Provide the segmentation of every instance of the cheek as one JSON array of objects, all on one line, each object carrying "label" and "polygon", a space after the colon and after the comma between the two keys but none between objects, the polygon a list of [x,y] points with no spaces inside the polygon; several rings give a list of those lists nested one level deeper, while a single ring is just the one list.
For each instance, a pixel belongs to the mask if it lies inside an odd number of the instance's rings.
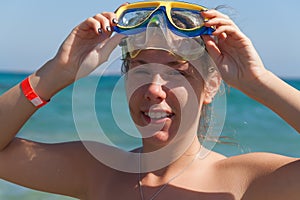
[{"label": "cheek", "polygon": [[197,115],[198,115],[199,107],[199,100],[197,95],[193,89],[194,88],[179,87],[175,87],[177,88],[173,88],[171,91],[174,97],[170,99],[172,99],[176,100],[176,102],[172,101],[173,105],[177,105],[175,107],[177,111],[177,113],[181,113],[180,114],[182,121],[183,119],[194,120]]},{"label": "cheek", "polygon": [[204,92],[203,85],[203,81],[202,79],[198,80],[198,79],[191,78],[189,79],[185,79],[180,81],[167,83],[167,87],[172,91],[180,103],[181,106],[184,107],[190,104],[192,104],[194,108],[198,107],[198,105],[202,103],[203,99]]},{"label": "cheek", "polygon": [[[200,110],[201,106],[200,105],[197,97],[196,94],[192,88],[191,89],[187,89],[183,87],[178,87],[171,90],[174,95],[175,96],[171,99],[176,99],[177,103],[176,104],[176,118],[174,118],[174,123],[175,125],[173,127],[176,132],[185,134],[187,131],[191,130],[195,130],[195,128],[198,124],[200,115]],[[174,100],[173,102],[173,106],[174,104]]]},{"label": "cheek", "polygon": [[140,89],[142,89],[136,86],[135,86],[133,81],[126,78],[125,80],[125,84],[126,96],[129,107],[130,113],[132,116],[134,112],[135,114],[135,109],[137,104],[140,100],[140,93],[141,95]]},{"label": "cheek", "polygon": [[142,87],[134,87],[127,85],[126,86],[126,94],[128,103],[130,107],[131,110],[133,106],[134,107],[138,107],[136,106],[140,103],[143,96],[142,93],[143,95]]},{"label": "cheek", "polygon": [[190,81],[191,84],[193,88],[194,95],[196,96],[197,100],[200,105],[203,103],[203,98],[205,94],[204,83],[203,79],[202,78],[200,79],[194,79]]},{"label": "cheek", "polygon": [[177,100],[179,105],[178,108],[180,109],[181,123],[185,124],[187,126],[191,126],[196,122],[198,121],[200,111],[202,106],[203,100],[203,86],[199,80],[194,80],[196,81],[189,81],[189,83],[183,87],[177,87],[172,89],[172,91],[176,97]]},{"label": "cheek", "polygon": [[132,94],[133,95],[127,96],[128,105],[129,107],[129,111],[132,121],[133,119],[134,124],[139,126],[143,126],[143,123],[141,121],[141,105],[142,99],[141,92],[139,90],[141,89],[137,89],[134,93],[133,91]]},{"label": "cheek", "polygon": [[138,81],[130,79],[127,78],[125,81],[125,85],[127,100],[129,103],[133,101],[134,102],[135,102],[137,97],[141,94],[141,88],[143,84],[138,82]]},{"label": "cheek", "polygon": [[177,88],[172,88],[170,91],[171,95],[172,93],[173,98],[169,98],[172,99],[176,100],[177,107],[181,108],[181,111],[188,103],[188,91],[183,87],[175,87]]}]

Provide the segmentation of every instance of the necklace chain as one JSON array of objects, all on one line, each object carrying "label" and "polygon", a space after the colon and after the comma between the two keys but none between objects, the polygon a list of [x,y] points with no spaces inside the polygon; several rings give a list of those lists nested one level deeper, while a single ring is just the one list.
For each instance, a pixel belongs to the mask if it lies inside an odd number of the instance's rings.
[{"label": "necklace chain", "polygon": [[[200,148],[199,150],[190,163],[189,163],[180,171],[172,177],[156,191],[149,200],[154,200],[159,194],[161,192],[167,187],[169,183],[185,172],[193,163],[199,156]],[[140,159],[141,159],[139,154],[139,170],[138,179],[138,183],[140,194],[141,200],[144,200],[143,187],[142,189],[141,175],[140,170],[141,172],[141,164]]]}]

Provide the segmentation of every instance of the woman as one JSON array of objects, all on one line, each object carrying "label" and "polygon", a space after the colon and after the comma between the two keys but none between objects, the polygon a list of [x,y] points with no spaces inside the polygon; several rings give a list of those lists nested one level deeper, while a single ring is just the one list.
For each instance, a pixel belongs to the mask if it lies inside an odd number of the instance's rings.
[{"label": "woman", "polygon": [[[199,160],[198,153],[201,148],[198,138],[194,134],[198,126],[193,122],[179,123],[187,118],[181,105],[190,105],[187,94],[194,93],[197,101],[192,117],[197,120],[200,116],[199,111],[202,106],[211,102],[219,83],[217,78],[211,84],[212,90],[206,90],[204,82],[198,72],[192,73],[194,67],[191,63],[179,58],[168,50],[148,49],[141,51],[135,56],[129,58],[127,85],[129,96],[130,111],[133,119],[143,135],[143,147],[136,152],[147,153],[162,149],[170,144],[177,134],[186,131],[189,137],[181,137],[174,142],[189,140],[188,146],[180,156],[170,160],[166,166],[152,170],[144,170],[147,160],[140,160],[139,173],[130,173],[116,170],[100,162],[88,152],[82,142],[75,142],[59,144],[44,144],[15,137],[19,130],[35,111],[63,88],[73,83],[77,78],[87,75],[106,59],[112,50],[122,40],[121,36],[111,37],[112,30],[116,25],[115,14],[107,12],[98,14],[75,27],[60,48],[56,56],[29,77],[30,86],[26,83],[16,85],[0,97],[1,110],[0,115],[1,124],[0,155],[0,178],[31,188],[52,193],[62,194],[81,199],[243,199],[299,199],[300,164],[298,159],[266,153],[252,153],[228,158],[213,151]],[[215,27],[213,34],[216,39],[206,35],[202,36],[208,52],[214,61],[224,81],[231,86],[236,88],[273,110],[300,133],[300,125],[297,120],[300,115],[300,92],[286,84],[272,73],[266,70],[251,42],[228,17],[214,10],[209,10],[200,14],[206,18],[205,27]],[[150,78],[146,85],[132,87],[140,77],[147,77],[150,73]],[[178,71],[188,73],[183,81],[182,76],[178,76],[181,84],[163,75],[177,76]],[[27,88],[34,91],[41,98],[25,96]],[[169,157],[163,156],[168,159],[174,155],[170,153]],[[29,102],[36,98],[37,102]],[[158,65],[152,65],[153,61]]]}]

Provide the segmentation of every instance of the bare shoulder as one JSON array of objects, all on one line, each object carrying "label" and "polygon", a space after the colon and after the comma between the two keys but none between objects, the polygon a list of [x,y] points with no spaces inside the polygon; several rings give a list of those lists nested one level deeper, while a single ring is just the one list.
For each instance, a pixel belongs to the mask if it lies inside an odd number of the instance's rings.
[{"label": "bare shoulder", "polygon": [[272,153],[260,152],[254,152],[256,153],[251,153],[234,156],[230,157],[220,160],[219,164],[223,165],[227,165],[244,167],[248,166],[252,169],[257,168],[261,170],[261,169],[265,168],[269,170],[271,170],[282,166],[290,162],[292,162],[298,160],[298,158],[294,158],[277,154]]},{"label": "bare shoulder", "polygon": [[258,200],[263,199],[265,200],[270,199],[299,199],[300,193],[298,188],[300,188],[300,159],[271,153],[262,153],[258,152],[256,153],[252,153],[235,156],[218,161],[216,164],[217,169],[226,176],[232,178],[228,178],[228,184],[240,183],[242,200],[254,199]]},{"label": "bare shoulder", "polygon": [[249,180],[253,180],[266,175],[271,174],[275,172],[284,167],[291,166],[295,167],[300,169],[300,162],[298,158],[294,158],[277,154],[261,152],[254,152],[256,153],[251,153],[239,155],[221,159],[216,163],[216,167],[220,170],[230,173],[232,172],[236,174],[240,173]]},{"label": "bare shoulder", "polygon": [[30,141],[25,139],[15,138],[6,149],[0,152],[0,160],[6,162],[0,162],[0,178],[13,182],[17,182],[18,184],[26,187],[49,192],[62,194],[75,197],[83,197],[88,189],[93,183],[95,179],[93,175],[96,174],[101,183],[105,183],[105,182],[109,175],[110,170],[91,154],[87,147],[92,148],[104,149],[109,150],[103,145],[98,143],[78,141],[53,144],[48,144]]}]

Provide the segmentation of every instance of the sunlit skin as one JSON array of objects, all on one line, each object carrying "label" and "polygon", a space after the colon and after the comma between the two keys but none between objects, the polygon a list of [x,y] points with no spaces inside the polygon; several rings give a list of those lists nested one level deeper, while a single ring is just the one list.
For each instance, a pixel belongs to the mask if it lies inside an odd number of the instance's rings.
[{"label": "sunlit skin", "polygon": [[[102,199],[117,200],[121,198],[134,200],[141,199],[138,182],[142,183],[144,199],[150,199],[164,184],[168,183],[166,188],[154,199],[174,199],[209,200],[213,199],[232,200],[299,200],[300,192],[300,159],[269,153],[251,153],[234,156],[228,158],[213,151],[200,159],[195,160],[189,168],[174,180],[169,181],[193,160],[200,147],[198,138],[194,137],[191,144],[177,160],[160,169],[141,174],[124,172],[104,164],[88,151],[81,141],[52,144],[47,144],[16,137],[19,131],[31,116],[38,110],[23,94],[19,83],[0,96],[0,178],[32,189],[74,197],[83,200],[97,200]],[[151,71],[141,71],[128,75],[127,89],[132,117],[139,127],[147,127],[149,120],[146,113],[157,105],[159,109],[172,113],[164,119],[153,121],[164,126],[148,139],[144,139],[145,151],[152,151],[160,147],[169,146],[178,133],[195,133],[202,105],[210,103],[213,96],[204,89],[203,81],[189,77],[181,78],[171,82],[169,71],[172,77],[189,69],[188,64],[177,58],[171,56],[166,52],[156,52],[149,50],[142,53],[132,60],[131,71],[141,64],[151,66]],[[244,35],[229,17],[215,10],[208,10],[200,14],[209,20],[203,25],[216,27],[213,37],[202,36],[209,54],[215,62],[224,81],[272,110],[296,130],[300,133],[300,92],[283,81],[265,68],[250,39]],[[120,43],[121,35],[113,35],[106,27],[117,25],[112,21],[117,16],[112,12],[103,12],[89,18],[74,28],[61,46],[56,55],[38,70],[29,76],[34,91],[43,99],[50,99],[58,92],[78,79],[88,74],[108,59],[109,54]],[[189,109],[196,110],[197,115],[191,116],[195,124],[187,125],[193,121],[185,121],[185,113],[189,100],[196,100]],[[140,87],[132,87],[136,81],[131,82],[130,76],[143,74]],[[113,148],[108,149],[99,143],[93,144],[100,148],[99,153],[109,156]],[[188,90],[187,81],[193,88]],[[195,92],[196,98],[188,97]],[[171,68],[164,68],[161,72],[161,66],[168,66]],[[266,132],[271,138],[273,133]],[[212,82],[211,86],[215,88],[216,84]],[[171,153],[165,158],[172,157]],[[148,80],[146,85],[144,79]],[[157,116],[151,114],[152,118]]]},{"label": "sunlit skin", "polygon": [[[200,110],[203,102],[204,84],[202,77],[190,63],[174,55],[167,51],[161,50],[145,50],[140,52],[137,57],[128,59],[130,68],[127,77],[127,86],[128,90],[135,90],[130,92],[129,106],[133,120],[137,124],[142,135],[144,134],[143,145],[145,149],[153,150],[168,144],[177,133],[180,125],[182,131],[190,129],[193,122],[198,121],[199,113],[194,110]],[[188,113],[184,112],[187,103],[192,96],[198,99],[193,102],[197,102],[198,104],[191,105],[194,111]],[[154,115],[157,113],[166,113],[167,116],[156,119],[149,117],[149,110]],[[192,89],[185,87],[185,85],[190,85]],[[197,129],[194,124],[192,131]],[[181,116],[184,113],[189,116]]]}]

